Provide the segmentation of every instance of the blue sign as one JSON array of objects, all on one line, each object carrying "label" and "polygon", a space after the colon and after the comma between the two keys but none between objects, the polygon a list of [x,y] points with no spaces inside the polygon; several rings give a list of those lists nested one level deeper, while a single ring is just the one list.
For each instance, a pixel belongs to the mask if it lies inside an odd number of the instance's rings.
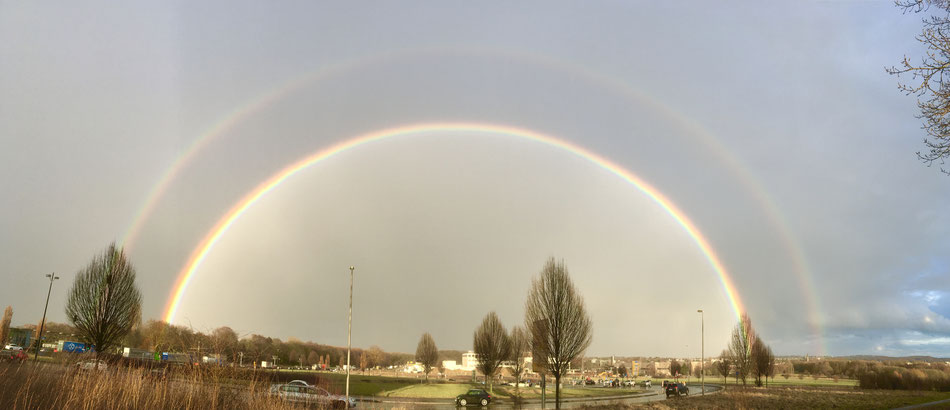
[{"label": "blue sign", "polygon": [[164,361],[167,361],[169,358],[169,354],[167,352],[163,352],[161,355],[161,359]]},{"label": "blue sign", "polygon": [[77,353],[82,353],[86,351],[86,347],[83,343],[73,342],[64,342],[63,349],[64,352]]}]

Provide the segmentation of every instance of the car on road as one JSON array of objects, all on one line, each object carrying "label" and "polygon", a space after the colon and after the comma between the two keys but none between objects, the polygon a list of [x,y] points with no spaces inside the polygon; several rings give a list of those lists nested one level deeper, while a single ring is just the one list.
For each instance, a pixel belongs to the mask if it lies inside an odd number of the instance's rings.
[{"label": "car on road", "polygon": [[350,397],[348,402],[345,396],[333,394],[320,387],[309,385],[305,382],[301,380],[295,380],[289,383],[272,385],[270,389],[270,393],[284,400],[300,403],[312,404],[324,407],[339,409],[356,407],[356,400]]},{"label": "car on road", "polygon": [[645,387],[651,387],[652,385],[651,380],[646,380],[642,382],[642,386]]},{"label": "car on road", "polygon": [[12,361],[21,361],[19,362],[25,361],[28,357],[26,353],[22,350],[3,350],[0,355],[0,359],[4,359]]},{"label": "car on road", "polygon": [[469,391],[456,397],[456,405],[461,406],[466,406],[470,404],[478,404],[482,406],[486,406],[491,403],[492,397],[489,393],[482,389],[470,389]]},{"label": "car on road", "polygon": [[5,346],[3,350],[8,350],[19,351],[23,350],[23,348],[19,346],[11,344],[9,344]]},{"label": "car on road", "polygon": [[689,390],[685,383],[668,383],[665,389],[666,397],[686,395],[687,397],[689,394]]},{"label": "car on road", "polygon": [[88,360],[77,363],[78,370],[106,370],[108,366],[104,360]]}]

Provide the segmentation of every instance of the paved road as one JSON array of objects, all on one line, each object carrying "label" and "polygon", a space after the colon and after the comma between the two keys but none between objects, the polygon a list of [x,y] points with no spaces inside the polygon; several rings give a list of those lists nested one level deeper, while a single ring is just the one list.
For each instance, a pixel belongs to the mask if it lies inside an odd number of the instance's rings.
[{"label": "paved road", "polygon": [[[387,410],[410,409],[440,410],[457,409],[452,400],[422,400],[370,397],[365,397],[359,402],[357,408]],[[586,404],[601,404],[624,403],[631,404],[662,400],[666,400],[666,396],[662,391],[662,387],[655,386],[645,392],[650,393],[643,396],[622,398],[612,397],[573,399],[562,399],[562,408],[576,408]],[[512,403],[500,401],[492,404],[487,408],[496,409],[542,409],[540,402],[536,400],[531,400],[524,404],[517,406]],[[719,392],[720,387],[706,384],[706,394]],[[689,385],[692,394],[699,395],[700,385]],[[553,408],[553,400],[548,400],[546,408]],[[472,408],[480,408],[477,406],[468,406]],[[673,398],[677,399],[687,399],[685,398]]]}]

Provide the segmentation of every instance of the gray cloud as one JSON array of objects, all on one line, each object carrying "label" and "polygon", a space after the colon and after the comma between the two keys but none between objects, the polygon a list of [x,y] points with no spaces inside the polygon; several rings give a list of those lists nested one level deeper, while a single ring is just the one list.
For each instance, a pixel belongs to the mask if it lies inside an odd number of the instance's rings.
[{"label": "gray cloud", "polygon": [[[0,15],[0,217],[1,304],[14,305],[16,324],[39,320],[42,273],[61,272],[50,307],[53,320],[62,321],[63,297],[74,272],[102,247],[125,234],[155,183],[199,137],[230,123],[186,162],[145,223],[132,253],[139,270],[147,317],[160,317],[175,277],[196,245],[227,209],[256,185],[292,161],[356,134],[409,123],[457,120],[506,124],[547,132],[601,154],[657,187],[691,218],[721,258],[757,328],[783,353],[868,353],[949,355],[950,276],[947,177],[916,162],[921,138],[911,98],[900,95],[883,67],[919,50],[913,41],[920,19],[885,4],[820,3],[732,10],[701,4],[606,5],[580,10],[570,3],[475,7],[467,5],[282,6],[186,4],[94,9],[8,4]],[[431,330],[441,347],[468,349],[471,331],[483,314],[495,309],[507,326],[520,323],[525,290],[545,257],[563,257],[584,294],[596,325],[591,354],[696,354],[697,307],[706,309],[707,352],[723,347],[734,317],[716,274],[677,223],[641,193],[609,173],[570,154],[528,141],[476,133],[427,134],[376,143],[339,155],[294,177],[255,205],[228,232],[201,267],[180,310],[181,321],[203,329],[229,324],[242,331],[342,344],[346,266],[358,265],[356,344],[410,352],[420,333]],[[269,93],[308,75],[310,79],[255,110],[242,110]],[[767,210],[763,197],[776,203],[778,219]]]}]

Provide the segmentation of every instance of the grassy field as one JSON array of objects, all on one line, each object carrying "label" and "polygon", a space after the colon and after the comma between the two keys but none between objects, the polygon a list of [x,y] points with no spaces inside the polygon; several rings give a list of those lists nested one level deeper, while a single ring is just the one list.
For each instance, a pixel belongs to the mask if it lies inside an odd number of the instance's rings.
[{"label": "grassy field", "polygon": [[[480,384],[467,384],[463,383],[455,384],[443,383],[445,384],[418,384],[405,387],[385,393],[382,395],[394,397],[453,398],[471,388],[485,388]],[[562,398],[611,396],[622,395],[631,395],[643,392],[636,390],[596,388],[568,387],[562,390]],[[516,392],[515,387],[503,386],[495,386],[493,390],[493,396],[504,399],[518,396],[523,399],[540,398],[542,389],[533,387],[522,387]],[[553,397],[554,389],[548,389],[547,393],[548,397]]]},{"label": "grassy field", "polygon": [[417,384],[406,386],[383,393],[382,395],[390,397],[408,397],[431,398],[453,398],[467,391],[471,385],[467,384],[451,384],[447,383],[431,384]]},{"label": "grassy field", "polygon": [[[471,388],[485,388],[483,384],[449,382],[433,379],[427,384],[421,379],[363,375],[356,373],[350,375],[350,394],[360,396],[408,397],[451,399]],[[330,391],[342,394],[344,390],[346,374],[342,373],[299,371],[282,371],[277,374],[280,381],[285,382],[295,379],[305,380],[309,383],[325,387]],[[568,386],[562,392],[562,397],[591,397],[636,394],[642,392],[637,389],[615,389]],[[539,398],[542,393],[539,387],[521,387],[517,393],[514,387],[504,386],[493,386],[494,396],[501,398],[511,398],[517,394],[522,398]],[[547,395],[553,395],[554,389],[549,387]]]},{"label": "grassy field", "polygon": [[[796,376],[792,376],[787,379],[783,377],[778,377],[774,379],[769,379],[768,384],[770,386],[820,386],[831,387],[835,386],[848,387],[858,386],[858,380],[854,379],[839,378],[836,382],[833,378],[822,378],[814,379],[811,377],[804,377],[800,379]],[[708,378],[705,381],[722,384],[722,377],[714,379]],[[727,380],[727,387],[736,385],[735,377]],[[747,379],[747,386],[754,386],[754,379]],[[695,379],[690,380],[691,384]],[[738,385],[741,385],[741,380]]]},{"label": "grassy field", "polygon": [[[380,376],[362,375],[354,372],[350,377],[350,394],[357,396],[385,396],[387,392],[399,390],[411,386],[420,386],[421,379]],[[306,371],[282,371],[277,374],[280,381],[285,382],[295,379],[305,380],[309,383],[327,388],[329,391],[342,394],[345,389],[346,373]]]},{"label": "grassy field", "polygon": [[817,387],[777,387],[773,388],[734,388],[722,393],[661,401],[635,405],[624,405],[614,404],[582,407],[590,410],[623,409],[745,409],[758,408],[781,409],[826,409],[839,408],[887,409],[930,402],[950,398],[950,392],[933,392],[886,390],[866,390],[851,388]]}]

